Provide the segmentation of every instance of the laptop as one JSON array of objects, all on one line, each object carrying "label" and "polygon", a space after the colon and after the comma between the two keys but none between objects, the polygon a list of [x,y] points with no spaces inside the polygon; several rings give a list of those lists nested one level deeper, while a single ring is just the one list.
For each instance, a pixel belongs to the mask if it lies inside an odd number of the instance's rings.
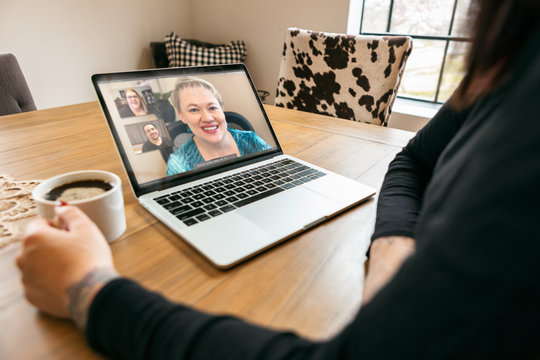
[{"label": "laptop", "polygon": [[[375,189],[340,175],[284,154],[246,68],[243,64],[160,69],[92,75],[92,81],[109,127],[134,193],[141,205],[200,253],[217,268],[227,269],[366,200],[375,194]],[[232,138],[237,145],[227,142],[235,151],[210,157],[207,149],[214,150],[212,141],[219,143]],[[175,87],[182,82],[192,84],[190,89],[179,87],[180,104],[174,104]],[[177,112],[175,106],[180,106],[181,112]],[[207,97],[200,101],[201,93]],[[205,87],[198,82],[211,86]]]}]

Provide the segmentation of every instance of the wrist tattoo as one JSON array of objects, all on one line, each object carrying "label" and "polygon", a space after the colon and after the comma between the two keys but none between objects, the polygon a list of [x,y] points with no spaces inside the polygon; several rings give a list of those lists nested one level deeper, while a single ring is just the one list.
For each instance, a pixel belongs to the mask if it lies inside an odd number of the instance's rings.
[{"label": "wrist tattoo", "polygon": [[67,290],[69,302],[69,310],[70,316],[75,323],[81,330],[85,329],[87,321],[89,309],[89,297],[96,285],[100,284],[104,285],[111,280],[120,276],[113,269],[107,268],[95,268],[95,269],[86,274],[81,281],[71,285]]}]

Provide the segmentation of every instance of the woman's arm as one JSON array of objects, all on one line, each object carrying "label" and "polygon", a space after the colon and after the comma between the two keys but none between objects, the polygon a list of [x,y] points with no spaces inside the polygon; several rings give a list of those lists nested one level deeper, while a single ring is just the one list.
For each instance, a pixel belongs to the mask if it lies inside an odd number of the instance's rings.
[{"label": "woman's arm", "polygon": [[81,210],[72,206],[56,207],[57,215],[65,225],[65,229],[57,229],[45,220],[39,219],[29,224],[21,253],[15,261],[21,272],[25,295],[29,302],[44,312],[62,318],[72,318],[86,334],[90,345],[106,356],[121,359],[178,359],[182,358],[245,359],[259,359],[263,358],[290,359],[296,351],[308,356],[314,344],[291,333],[274,331],[248,324],[239,319],[227,316],[212,316],[169,301],[158,294],[150,292],[132,281],[118,277],[115,271],[109,246],[98,229]]},{"label": "woman's arm", "polygon": [[423,194],[430,179],[439,157],[461,126],[468,112],[455,112],[445,104],[426,126],[416,134],[390,164],[381,188],[377,206],[377,215],[375,229],[372,240],[385,236],[401,235],[414,238],[414,230],[422,204]]},{"label": "woman's arm", "polygon": [[86,338],[92,347],[108,357],[120,359],[294,359],[296,354],[303,358],[308,358],[310,353],[317,347],[313,342],[303,339],[292,333],[275,331],[250,324],[232,316],[216,316],[200,312],[189,307],[173,303],[156,293],[151,292],[129,279],[118,279],[110,282],[99,292],[91,306]]},{"label": "woman's arm", "polygon": [[370,248],[371,256],[368,262],[367,275],[364,280],[364,285],[362,297],[362,304],[368,303],[380,289],[384,287],[397,272],[405,260],[414,253],[416,245],[415,239],[404,236],[389,236],[375,239],[372,243]]},{"label": "woman's arm", "polygon": [[377,292],[386,285],[399,269],[405,260],[415,252],[415,227],[421,208],[424,191],[430,179],[439,157],[460,127],[467,113],[457,113],[445,105],[436,115],[408,144],[396,157],[391,163],[383,183],[378,201],[375,231],[372,237],[372,243],[369,250],[369,258],[363,293],[362,303],[367,304]]}]

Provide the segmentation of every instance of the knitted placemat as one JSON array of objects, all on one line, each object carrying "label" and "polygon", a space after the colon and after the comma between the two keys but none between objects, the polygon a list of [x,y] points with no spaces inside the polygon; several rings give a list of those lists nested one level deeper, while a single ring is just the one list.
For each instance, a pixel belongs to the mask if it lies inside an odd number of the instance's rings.
[{"label": "knitted placemat", "polygon": [[25,224],[33,217],[37,215],[35,202],[32,198],[31,193],[35,186],[36,186],[42,181],[36,180],[18,181],[8,176],[0,175],[0,249],[11,243],[16,242],[21,240],[23,236]]}]

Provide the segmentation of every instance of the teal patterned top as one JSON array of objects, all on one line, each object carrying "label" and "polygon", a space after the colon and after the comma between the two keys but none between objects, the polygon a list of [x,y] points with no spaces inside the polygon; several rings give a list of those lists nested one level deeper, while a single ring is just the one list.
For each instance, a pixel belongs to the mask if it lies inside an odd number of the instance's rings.
[{"label": "teal patterned top", "polygon": [[[167,163],[167,175],[172,175],[187,171],[194,169],[196,164],[203,163],[204,161],[192,137],[182,145],[172,154],[170,156]],[[245,131],[233,129],[227,130],[230,132],[238,147],[241,156],[268,149],[272,148],[253,131]]]}]

